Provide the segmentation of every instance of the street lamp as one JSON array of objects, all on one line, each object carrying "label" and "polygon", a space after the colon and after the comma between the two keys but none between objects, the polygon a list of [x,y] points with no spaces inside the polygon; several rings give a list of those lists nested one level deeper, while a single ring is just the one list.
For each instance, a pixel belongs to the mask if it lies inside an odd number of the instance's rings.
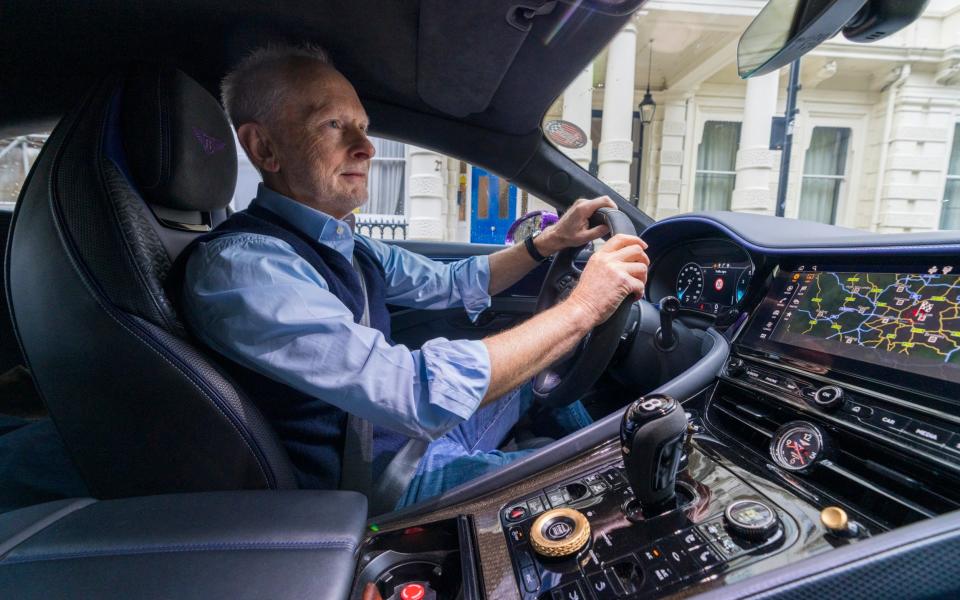
[{"label": "street lamp", "polygon": [[645,127],[652,123],[656,110],[656,104],[650,92],[650,83],[652,67],[652,45],[654,40],[650,39],[649,44],[650,48],[648,66],[648,75],[646,89],[645,93],[638,107],[640,120],[639,137],[636,174],[634,188],[637,192],[637,203],[638,207],[640,203],[640,179],[642,163],[644,135]]}]

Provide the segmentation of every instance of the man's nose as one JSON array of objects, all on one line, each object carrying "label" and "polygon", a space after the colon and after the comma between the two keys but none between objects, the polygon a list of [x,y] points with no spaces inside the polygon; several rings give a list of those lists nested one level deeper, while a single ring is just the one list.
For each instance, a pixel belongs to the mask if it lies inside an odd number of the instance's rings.
[{"label": "man's nose", "polygon": [[350,153],[353,158],[361,160],[367,160],[372,159],[376,152],[375,148],[363,130],[356,128],[355,139],[352,141]]}]

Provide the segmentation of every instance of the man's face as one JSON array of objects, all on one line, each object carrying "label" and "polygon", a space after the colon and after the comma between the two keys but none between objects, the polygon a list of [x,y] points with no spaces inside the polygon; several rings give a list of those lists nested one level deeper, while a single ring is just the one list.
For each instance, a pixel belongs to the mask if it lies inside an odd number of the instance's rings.
[{"label": "man's face", "polygon": [[278,118],[269,128],[279,158],[280,170],[278,174],[286,183],[293,198],[340,219],[368,199],[367,176],[375,149],[367,137],[368,118],[352,85],[337,71],[326,65],[310,64],[293,69],[292,85]]}]

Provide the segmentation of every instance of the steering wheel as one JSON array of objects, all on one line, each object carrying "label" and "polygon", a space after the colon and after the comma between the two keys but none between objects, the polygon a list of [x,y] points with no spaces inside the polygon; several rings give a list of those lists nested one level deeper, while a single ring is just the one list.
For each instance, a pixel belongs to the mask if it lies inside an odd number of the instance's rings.
[{"label": "steering wheel", "polygon": [[[604,322],[596,327],[570,352],[538,374],[534,380],[533,391],[535,400],[543,405],[552,407],[565,406],[581,398],[599,378],[614,354],[629,316],[632,297],[628,296],[611,316]],[[581,271],[575,264],[575,259],[586,246],[562,249],[555,257],[545,279],[538,297],[536,309],[538,313],[553,306],[569,296],[578,282]],[[609,230],[608,237],[619,234],[636,235],[636,230],[630,219],[622,212],[609,208],[601,208],[596,211],[589,221],[591,226],[606,224]]]}]

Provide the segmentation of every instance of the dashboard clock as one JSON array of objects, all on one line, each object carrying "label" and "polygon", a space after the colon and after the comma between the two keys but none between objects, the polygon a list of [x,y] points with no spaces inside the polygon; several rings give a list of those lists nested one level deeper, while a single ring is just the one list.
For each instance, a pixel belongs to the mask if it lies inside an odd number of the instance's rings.
[{"label": "dashboard clock", "polygon": [[782,468],[795,472],[806,471],[822,458],[827,449],[827,437],[819,427],[807,421],[794,421],[781,426],[775,433],[771,442],[770,453],[775,463]]}]

